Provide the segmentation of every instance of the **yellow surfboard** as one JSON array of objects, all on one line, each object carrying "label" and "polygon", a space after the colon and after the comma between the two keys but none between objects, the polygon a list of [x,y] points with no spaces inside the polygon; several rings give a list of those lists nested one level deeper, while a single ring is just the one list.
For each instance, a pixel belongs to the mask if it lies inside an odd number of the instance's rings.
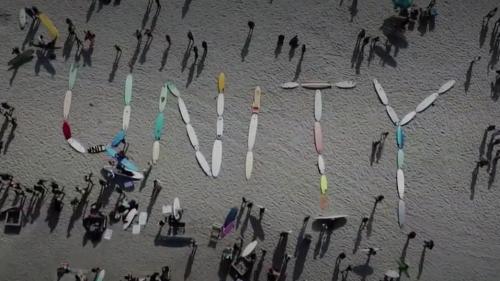
[{"label": "yellow surfboard", "polygon": [[320,184],[321,194],[325,194],[328,188],[328,184],[327,177],[324,175],[322,175],[320,180]]},{"label": "yellow surfboard", "polygon": [[225,89],[225,77],[224,73],[221,72],[219,75],[218,80],[218,89],[219,93],[223,93]]},{"label": "yellow surfboard", "polygon": [[59,32],[55,25],[53,23],[46,14],[42,13],[38,13],[38,18],[44,27],[48,30],[49,34],[52,38],[53,39],[57,39],[59,36]]}]

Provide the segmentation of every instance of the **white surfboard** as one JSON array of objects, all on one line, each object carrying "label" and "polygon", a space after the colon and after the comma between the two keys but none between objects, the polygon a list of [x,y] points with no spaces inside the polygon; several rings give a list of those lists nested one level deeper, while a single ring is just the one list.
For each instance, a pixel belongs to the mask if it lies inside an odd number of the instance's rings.
[{"label": "white surfboard", "polygon": [[221,166],[222,158],[222,141],[218,139],[216,139],[213,146],[212,155],[212,173],[213,177],[217,177],[219,174]]},{"label": "white surfboard", "polygon": [[172,82],[167,82],[166,85],[171,93],[175,96],[178,97],[180,97],[180,92]]},{"label": "white surfboard", "polygon": [[255,249],[258,243],[258,241],[256,240],[254,240],[246,246],[243,250],[240,256],[244,258],[250,255]]},{"label": "white surfboard", "polygon": [[163,112],[166,106],[167,101],[168,91],[167,86],[163,86],[161,90],[161,92],[159,100],[159,112]]},{"label": "white surfboard", "polygon": [[182,98],[180,96],[178,99],[178,105],[183,121],[187,124],[191,123],[190,122],[190,117],[188,111],[184,102]]},{"label": "white surfboard", "polygon": [[315,97],[315,110],[314,112],[316,121],[320,121],[322,114],[322,95],[320,90],[316,90]]},{"label": "white surfboard", "polygon": [[133,208],[128,212],[124,221],[123,230],[126,230],[130,225],[137,214],[138,212],[136,208]]},{"label": "white surfboard", "polygon": [[123,113],[123,120],[122,127],[124,131],[127,131],[129,126],[130,119],[131,109],[130,105],[126,105],[124,108]]},{"label": "white surfboard", "polygon": [[194,129],[191,124],[187,124],[186,127],[187,133],[190,141],[192,145],[195,150],[199,150],[199,144],[197,136],[194,130]]},{"label": "white surfboard", "polygon": [[356,85],[357,84],[353,81],[341,81],[343,82],[338,82],[334,84],[337,87],[343,89],[350,89],[355,87]]},{"label": "white surfboard", "polygon": [[198,150],[197,152],[196,150],[196,158],[203,171],[204,171],[207,176],[212,176],[211,170],[209,165],[206,159],[202,153]]},{"label": "white surfboard", "polygon": [[340,215],[323,216],[318,216],[313,219],[315,220],[333,220],[337,219],[346,218],[349,216],[347,215],[342,214]]},{"label": "white surfboard", "polygon": [[218,116],[217,121],[216,127],[217,129],[217,136],[218,138],[222,137],[223,133],[224,124],[224,120],[222,116]]},{"label": "white surfboard", "polygon": [[255,143],[257,128],[258,124],[258,115],[256,114],[252,114],[249,127],[248,142],[248,150],[251,151],[252,151]]},{"label": "white surfboard", "polygon": [[398,195],[400,199],[402,199],[404,198],[405,184],[405,180],[403,170],[399,169],[397,171],[397,179]]},{"label": "white surfboard", "polygon": [[424,99],[421,103],[417,105],[416,110],[417,113],[419,113],[425,110],[431,105],[433,104],[438,97],[439,95],[439,93],[433,93]]},{"label": "white surfboard", "polygon": [[157,140],[153,142],[152,156],[152,160],[153,164],[156,164],[159,158],[160,150],[160,144],[158,140]]},{"label": "white surfboard", "polygon": [[104,279],[106,271],[103,268],[102,271],[101,269],[95,278],[94,281],[104,281]]},{"label": "white surfboard", "polygon": [[252,151],[248,151],[246,157],[245,167],[245,171],[246,179],[249,180],[251,176],[253,168],[253,153]]},{"label": "white surfboard", "polygon": [[146,212],[142,212],[139,214],[139,218],[138,223],[140,225],[146,225],[147,221],[148,213]]},{"label": "white surfboard", "polygon": [[84,147],[79,141],[74,138],[70,138],[66,140],[70,145],[72,148],[81,153],[86,153],[86,149]]},{"label": "white surfboard", "polygon": [[388,105],[388,99],[386,94],[380,83],[379,83],[377,79],[373,79],[373,83],[378,96],[383,105]]},{"label": "white surfboard", "polygon": [[391,120],[394,124],[395,125],[397,125],[399,122],[400,121],[398,116],[394,109],[389,105],[386,105],[386,111]]},{"label": "white surfboard", "polygon": [[26,12],[24,7],[19,10],[19,26],[21,30],[24,30],[25,26],[26,28],[27,21]]},{"label": "white surfboard", "polygon": [[399,226],[402,227],[405,223],[405,203],[404,201],[400,199],[399,201],[398,208],[398,218]]},{"label": "white surfboard", "polygon": [[318,168],[321,175],[322,173],[322,176],[325,172],[325,164],[323,156],[320,153],[318,156]]},{"label": "white surfboard", "polygon": [[223,93],[219,93],[217,99],[217,112],[218,116],[222,116],[223,115],[224,107],[224,95]]},{"label": "white surfboard", "polygon": [[385,273],[385,277],[389,278],[396,279],[400,277],[400,273],[399,275],[398,271],[392,270],[387,270]]},{"label": "white surfboard", "polygon": [[306,82],[301,83],[301,84],[302,87],[308,89],[322,89],[331,88],[332,86],[332,84],[328,82],[320,81],[308,81]]},{"label": "white surfboard", "polygon": [[174,217],[177,220],[179,220],[181,215],[181,209],[180,202],[179,198],[175,197],[173,202],[172,209]]},{"label": "white surfboard", "polygon": [[402,118],[399,124],[401,126],[403,126],[407,124],[413,120],[416,115],[416,112],[414,111],[412,111],[410,112]]},{"label": "white surfboard", "polygon": [[295,82],[287,82],[282,84],[281,83],[281,88],[286,89],[291,89],[295,88],[299,86],[299,83]]},{"label": "white surfboard", "polygon": [[72,96],[72,92],[71,90],[67,90],[65,96],[64,101],[63,112],[63,116],[64,120],[67,120],[69,115],[71,104]]},{"label": "white surfboard", "polygon": [[449,90],[455,85],[456,81],[454,80],[450,80],[448,81],[441,86],[438,91],[438,94],[442,94],[448,91]]}]

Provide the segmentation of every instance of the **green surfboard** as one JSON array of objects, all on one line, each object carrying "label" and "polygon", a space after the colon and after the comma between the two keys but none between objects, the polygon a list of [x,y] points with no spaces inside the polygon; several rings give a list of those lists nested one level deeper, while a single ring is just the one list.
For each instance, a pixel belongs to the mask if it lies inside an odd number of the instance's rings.
[{"label": "green surfboard", "polygon": [[161,137],[163,132],[164,121],[164,117],[163,113],[160,112],[157,116],[155,120],[154,137],[155,140],[160,140]]}]

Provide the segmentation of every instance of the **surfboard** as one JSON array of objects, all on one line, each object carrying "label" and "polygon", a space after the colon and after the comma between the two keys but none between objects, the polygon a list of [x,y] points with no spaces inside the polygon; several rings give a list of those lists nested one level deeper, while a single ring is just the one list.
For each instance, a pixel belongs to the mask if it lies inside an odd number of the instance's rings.
[{"label": "surfboard", "polygon": [[160,144],[158,140],[155,140],[153,143],[152,156],[152,160],[153,164],[156,164],[159,158],[160,148]]},{"label": "surfboard", "polygon": [[385,273],[385,277],[389,278],[394,279],[400,278],[400,274],[396,271],[394,270],[387,270]]},{"label": "surfboard", "polygon": [[191,123],[190,122],[190,117],[188,111],[184,102],[182,98],[180,96],[178,99],[178,104],[179,110],[181,114],[183,121],[187,124]]},{"label": "surfboard", "polygon": [[248,140],[248,149],[249,151],[253,150],[253,149],[255,142],[257,129],[258,123],[258,115],[256,114],[252,114],[249,127]]},{"label": "surfboard", "polygon": [[40,21],[42,24],[47,30],[49,34],[52,39],[57,39],[59,36],[59,32],[56,27],[47,15],[43,13],[39,13],[37,16]]},{"label": "surfboard", "polygon": [[139,217],[138,224],[141,225],[146,225],[148,216],[148,213],[146,212],[140,212]]},{"label": "surfboard", "polygon": [[104,145],[94,145],[96,146],[92,146],[87,149],[87,152],[90,153],[100,153],[105,151],[106,150],[106,146]]},{"label": "surfboard", "polygon": [[441,86],[438,91],[438,94],[442,94],[448,91],[449,90],[455,85],[456,81],[454,80],[450,80],[448,81]]},{"label": "surfboard", "polygon": [[69,76],[68,81],[69,90],[72,90],[76,81],[78,70],[78,65],[74,63],[73,62],[70,66]]},{"label": "surfboard", "polygon": [[438,97],[439,95],[439,93],[433,93],[424,99],[421,103],[417,105],[416,110],[417,113],[419,113],[425,110],[431,105],[433,104]]},{"label": "surfboard", "polygon": [[71,103],[72,96],[72,92],[71,90],[67,90],[65,95],[63,109],[63,116],[64,120],[67,120],[69,115]]},{"label": "surfboard", "polygon": [[187,133],[190,141],[192,145],[195,150],[199,150],[199,144],[197,136],[194,130],[194,129],[191,124],[187,124],[186,127]]},{"label": "surfboard", "polygon": [[404,201],[400,199],[399,201],[398,208],[398,218],[399,226],[402,227],[404,225],[405,221],[405,203]]},{"label": "surfboard", "polygon": [[66,140],[70,139],[72,136],[71,130],[70,126],[68,122],[64,121],[63,124],[62,128],[63,132],[63,134]]},{"label": "surfboard", "polygon": [[217,112],[218,116],[222,116],[224,109],[224,95],[223,93],[219,93],[217,99]]},{"label": "surfboard", "polygon": [[350,89],[355,87],[356,85],[357,84],[353,81],[341,81],[343,82],[338,82],[334,84],[337,88],[346,89]]},{"label": "surfboard", "polygon": [[299,83],[295,82],[286,82],[282,84],[281,83],[281,88],[286,89],[293,89],[299,86]]},{"label": "surfboard", "polygon": [[168,93],[168,88],[165,86],[163,86],[161,90],[161,92],[159,100],[159,112],[163,112],[166,106]]},{"label": "surfboard", "polygon": [[121,159],[120,163],[123,167],[125,169],[130,172],[137,172],[138,170],[137,166],[130,160],[126,158],[122,159]]},{"label": "surfboard", "polygon": [[407,124],[413,120],[416,115],[416,111],[411,111],[402,118],[399,124],[401,126],[403,126]]},{"label": "surfboard", "polygon": [[386,94],[380,83],[379,83],[377,79],[373,79],[373,83],[377,94],[382,104],[387,105],[388,105],[388,99]]},{"label": "surfboard", "polygon": [[328,188],[328,183],[326,175],[321,175],[320,182],[320,186],[321,194],[325,194]]},{"label": "surfboard", "polygon": [[105,151],[105,152],[108,156],[112,158],[116,158],[118,154],[114,149],[108,146],[106,146]]},{"label": "surfboard", "polygon": [[396,112],[395,111],[390,105],[386,105],[386,111],[389,117],[394,124],[395,125],[399,124],[399,117],[398,117]]},{"label": "surfboard", "polygon": [[178,197],[175,197],[173,203],[172,207],[174,218],[177,220],[179,220],[181,216],[181,210],[180,201]]},{"label": "surfboard", "polygon": [[125,131],[127,131],[129,126],[130,120],[131,109],[130,105],[126,105],[124,108],[123,112],[123,116],[122,129]]},{"label": "surfboard", "polygon": [[178,97],[180,96],[180,92],[179,91],[176,87],[172,82],[169,81],[166,83],[169,90],[174,96]]},{"label": "surfboard", "polygon": [[206,159],[202,153],[198,150],[196,152],[196,158],[200,166],[207,176],[212,176],[211,170],[209,165]]},{"label": "surfboard", "polygon": [[221,239],[228,235],[228,234],[232,232],[233,229],[235,229],[236,223],[235,224],[238,211],[238,209],[234,207],[232,208],[231,208],[226,216],[225,220],[222,227],[222,231],[221,236],[220,234]]},{"label": "surfboard", "polygon": [[302,87],[308,89],[322,89],[331,88],[332,86],[332,84],[328,82],[320,81],[308,81],[306,82],[301,83],[301,84]]},{"label": "surfboard", "polygon": [[[222,72],[221,72],[218,77],[218,92],[220,93],[224,93],[225,89],[225,74]],[[221,115],[220,113],[219,115]]]},{"label": "surfboard", "polygon": [[17,67],[24,63],[30,61],[33,57],[34,51],[33,49],[29,49],[24,51],[23,52],[7,62],[9,66]]},{"label": "surfboard", "polygon": [[106,271],[103,269],[99,271],[96,276],[94,281],[104,281],[104,279]]},{"label": "surfboard", "polygon": [[125,88],[124,101],[125,105],[130,105],[132,94],[133,77],[131,73],[129,73],[126,78],[125,84]]},{"label": "surfboard", "polygon": [[212,155],[212,174],[215,178],[216,177],[218,176],[220,171],[222,159],[222,141],[218,139],[216,139],[213,146]]},{"label": "surfboard", "polygon": [[321,120],[322,112],[322,95],[320,90],[316,90],[315,97],[315,105],[314,109],[315,109],[314,113],[315,117],[315,120],[319,122]]},{"label": "surfboard", "polygon": [[126,230],[130,225],[133,221],[138,212],[136,208],[132,208],[127,214],[124,221],[123,230]]},{"label": "surfboard", "polygon": [[398,194],[400,199],[403,199],[404,197],[405,182],[403,170],[399,169],[397,171],[397,180]]},{"label": "surfboard", "polygon": [[402,127],[398,125],[397,127],[396,134],[396,142],[399,149],[403,149],[404,148],[404,144],[405,138],[404,133]]},{"label": "surfboard", "polygon": [[164,120],[164,116],[162,112],[159,112],[155,120],[154,137],[155,140],[160,140],[163,133]]},{"label": "surfboard", "polygon": [[398,149],[397,158],[397,167],[398,169],[402,169],[404,164],[404,150],[402,149]]},{"label": "surfboard", "polygon": [[113,147],[117,147],[122,141],[124,141],[126,135],[124,130],[122,129],[114,136],[111,142],[111,146]]},{"label": "surfboard", "polygon": [[323,149],[323,139],[321,126],[320,122],[315,122],[314,126],[315,144],[316,150],[318,154],[321,154]]},{"label": "surfboard", "polygon": [[217,131],[217,138],[221,138],[223,134],[223,130],[224,120],[222,116],[218,116],[216,125]]},{"label": "surfboard", "polygon": [[255,249],[258,244],[258,241],[256,240],[254,240],[246,246],[243,250],[240,256],[244,258],[250,255]]},{"label": "surfboard", "polygon": [[27,21],[25,8],[21,8],[19,11],[19,26],[21,30],[24,30],[25,26],[26,28]]},{"label": "surfboard", "polygon": [[347,218],[348,216],[349,215],[345,215],[341,214],[341,215],[322,216],[318,216],[313,219],[315,220],[333,220]]},{"label": "surfboard", "polygon": [[320,174],[324,174],[325,172],[325,164],[323,156],[320,153],[318,156],[318,167]]},{"label": "surfboard", "polygon": [[258,85],[255,89],[254,93],[254,97],[252,105],[252,113],[256,114],[260,112],[261,104],[261,90],[259,86]]},{"label": "surfboard", "polygon": [[245,175],[247,180],[249,180],[251,176],[253,168],[253,153],[252,151],[248,151],[246,156],[245,169]]},{"label": "surfboard", "polygon": [[70,145],[72,148],[81,153],[86,153],[86,150],[81,143],[77,140],[71,137],[67,139],[67,141]]}]

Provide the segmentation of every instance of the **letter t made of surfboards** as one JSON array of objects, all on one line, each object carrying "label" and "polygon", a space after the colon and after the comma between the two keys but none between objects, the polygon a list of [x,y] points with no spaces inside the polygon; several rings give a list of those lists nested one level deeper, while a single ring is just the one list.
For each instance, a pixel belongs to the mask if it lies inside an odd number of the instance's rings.
[{"label": "letter t made of surfboards", "polygon": [[261,98],[261,90],[259,86],[256,86],[254,93],[254,97],[251,109],[252,114],[249,127],[248,140],[248,151],[247,151],[245,168],[246,172],[246,179],[249,180],[251,176],[253,168],[253,150],[255,143],[256,136],[258,123],[258,113],[260,112],[261,102],[260,104]]},{"label": "letter t made of surfboards", "polygon": [[418,104],[415,110],[408,113],[400,120],[395,110],[390,105],[386,93],[377,79],[373,79],[373,84],[380,101],[386,108],[386,112],[392,122],[396,127],[396,144],[398,149],[397,154],[397,171],[396,175],[397,183],[397,188],[399,200],[398,207],[398,222],[401,228],[405,222],[405,214],[406,214],[404,198],[405,184],[405,178],[403,170],[405,157],[404,152],[405,135],[404,133],[403,126],[407,125],[416,117],[417,113],[421,113],[431,106],[436,100],[438,96],[450,90],[455,85],[455,80],[450,80],[443,84],[438,91],[426,97],[422,102]]}]

